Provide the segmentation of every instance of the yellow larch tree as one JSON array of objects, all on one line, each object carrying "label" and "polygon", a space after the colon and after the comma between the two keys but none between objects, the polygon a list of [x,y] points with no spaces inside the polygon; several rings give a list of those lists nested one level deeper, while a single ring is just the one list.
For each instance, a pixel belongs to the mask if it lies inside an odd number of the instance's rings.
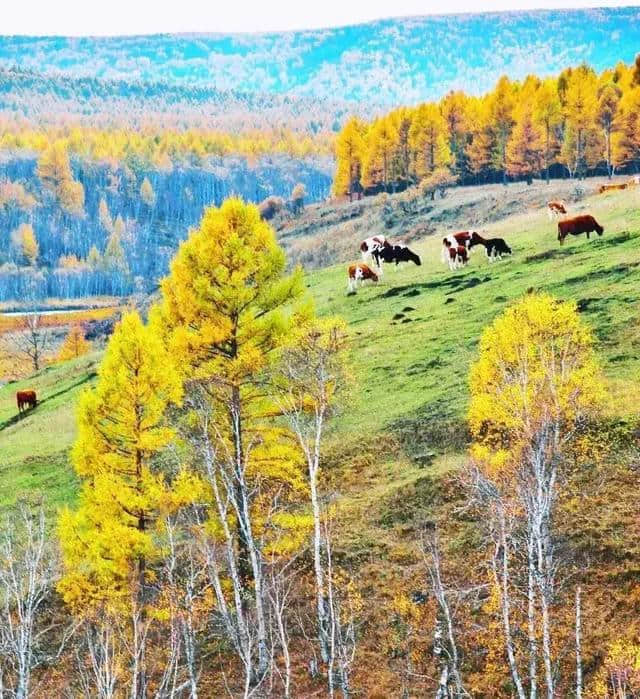
[{"label": "yellow larch tree", "polygon": [[373,124],[367,135],[366,147],[362,170],[362,185],[365,189],[382,186],[385,191],[389,188],[392,178],[393,155],[396,148],[398,134],[392,120],[387,117],[379,117]]},{"label": "yellow larch tree", "polygon": [[58,586],[64,600],[80,616],[102,605],[112,612],[139,619],[131,631],[138,661],[131,680],[135,697],[145,696],[146,673],[144,660],[145,624],[150,603],[150,585],[155,578],[153,567],[162,555],[157,534],[165,516],[177,506],[184,492],[179,475],[170,485],[164,473],[155,466],[154,457],[173,439],[173,432],[166,422],[166,408],[180,403],[182,392],[180,379],[164,347],[157,329],[144,325],[137,313],[131,312],[124,316],[112,335],[98,373],[97,386],[82,395],[78,409],[78,433],[71,456],[74,469],[82,484],[77,507],[63,509],[59,519],[58,528],[65,570]]},{"label": "yellow larch tree", "polygon": [[413,156],[413,170],[419,180],[431,175],[435,170],[449,166],[452,159],[447,137],[447,125],[437,105],[433,104],[425,104],[420,106],[415,110],[409,132],[409,142]]},{"label": "yellow larch tree", "polygon": [[[193,445],[194,465],[211,489],[209,535],[227,549],[225,571],[216,571],[217,595],[228,585],[234,592],[235,605],[241,605],[244,613],[225,617],[239,639],[256,639],[237,646],[249,682],[260,682],[268,668],[268,636],[264,594],[266,555],[279,555],[299,545],[308,532],[309,518],[296,513],[295,505],[306,494],[301,456],[289,431],[277,418],[281,411],[270,396],[273,366],[295,326],[304,320],[303,308],[294,316],[291,309],[302,293],[301,271],[285,275],[285,257],[270,226],[262,220],[257,207],[229,198],[220,208],[207,209],[200,224],[181,245],[171,265],[169,276],[162,283],[161,317],[171,355],[180,366],[184,380],[189,386],[185,439]],[[221,610],[229,604],[219,596]]]},{"label": "yellow larch tree", "polygon": [[28,223],[23,223],[11,234],[12,243],[19,252],[22,259],[32,266],[36,266],[39,253],[39,245],[32,225]]},{"label": "yellow larch tree", "polygon": [[356,117],[352,117],[347,123],[337,137],[335,146],[336,166],[336,172],[333,185],[333,192],[335,196],[342,196],[347,194],[351,197],[360,191],[364,145],[364,136],[366,128],[363,122]]},{"label": "yellow larch tree", "polygon": [[79,325],[75,324],[69,330],[58,353],[57,357],[58,361],[64,361],[77,358],[88,353],[91,349],[91,343],[86,340],[83,328]]},{"label": "yellow larch tree", "polygon": [[594,165],[600,160],[603,152],[597,141],[598,134],[597,127],[597,79],[594,71],[585,64],[572,71],[568,77],[566,85],[564,113],[565,119],[565,134],[562,151],[562,157],[571,175],[584,176],[588,167]]}]

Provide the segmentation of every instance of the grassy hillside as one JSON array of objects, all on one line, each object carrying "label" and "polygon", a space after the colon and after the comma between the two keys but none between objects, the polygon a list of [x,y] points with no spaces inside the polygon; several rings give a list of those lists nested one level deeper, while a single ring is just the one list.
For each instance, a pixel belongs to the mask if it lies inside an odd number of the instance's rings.
[{"label": "grassy hillside", "polygon": [[[509,304],[531,289],[548,291],[561,298],[574,299],[597,336],[597,348],[614,397],[610,411],[621,416],[637,409],[640,332],[636,319],[640,292],[638,281],[640,262],[640,188],[612,195],[590,197],[573,206],[573,211],[591,211],[606,228],[602,239],[571,238],[561,249],[556,241],[556,227],[541,210],[520,213],[489,224],[482,229],[486,235],[504,237],[513,246],[514,258],[489,265],[482,250],[474,250],[468,268],[452,273],[440,261],[440,240],[446,229],[438,228],[437,234],[414,244],[423,261],[422,267],[388,268],[378,286],[366,286],[348,297],[344,263],[310,273],[306,281],[321,314],[339,314],[347,320],[352,338],[355,387],[347,405],[333,427],[331,460],[341,464],[339,486],[354,518],[374,520],[380,516],[378,505],[424,475],[455,467],[464,458],[464,418],[467,399],[467,374],[481,330]],[[0,506],[6,506],[23,493],[43,494],[52,508],[73,498],[75,483],[66,459],[74,433],[73,409],[80,391],[92,382],[98,357],[94,356],[46,369],[29,380],[0,387],[0,419],[1,471]],[[34,387],[42,400],[34,412],[21,419],[16,419],[15,390]],[[370,534],[364,526],[349,536],[363,545]]]},{"label": "grassy hillside", "polygon": [[[50,511],[72,500],[75,494],[76,482],[68,462],[68,452],[75,434],[75,405],[80,392],[93,382],[100,354],[93,354],[79,359],[46,368],[28,379],[7,384],[0,389],[0,509],[10,506],[21,496],[44,498]],[[16,391],[28,388],[36,390],[39,402],[37,408],[22,417],[18,417],[15,396]]]}]

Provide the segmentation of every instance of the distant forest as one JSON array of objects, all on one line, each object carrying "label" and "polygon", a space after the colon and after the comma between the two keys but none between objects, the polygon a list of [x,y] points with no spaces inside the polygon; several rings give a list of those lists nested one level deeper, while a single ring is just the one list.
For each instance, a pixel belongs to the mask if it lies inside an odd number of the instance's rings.
[{"label": "distant forest", "polygon": [[337,166],[333,189],[335,195],[355,195],[397,191],[418,183],[433,198],[438,188],[456,182],[466,184],[531,179],[543,176],[580,178],[595,174],[634,173],[640,172],[640,53],[632,66],[621,63],[599,74],[587,64],[563,70],[558,76],[544,79],[531,75],[520,82],[502,76],[490,92],[478,97],[459,91],[451,91],[439,101],[396,109],[368,123],[357,117],[350,119],[338,135],[336,143]]},{"label": "distant forest", "polygon": [[37,156],[24,153],[3,156],[0,162],[0,300],[34,300],[45,297],[76,298],[92,295],[125,295],[137,290],[151,290],[168,268],[168,263],[181,239],[185,238],[190,227],[198,223],[206,206],[219,204],[231,194],[238,194],[250,201],[259,202],[276,194],[293,207],[291,195],[297,184],[307,200],[314,201],[326,197],[330,189],[332,164],[328,158],[299,159],[287,154],[264,155],[251,165],[241,156],[204,156],[198,165],[167,160],[154,165],[132,153],[120,163],[107,160],[96,161],[69,153],[66,139],[55,140]]}]

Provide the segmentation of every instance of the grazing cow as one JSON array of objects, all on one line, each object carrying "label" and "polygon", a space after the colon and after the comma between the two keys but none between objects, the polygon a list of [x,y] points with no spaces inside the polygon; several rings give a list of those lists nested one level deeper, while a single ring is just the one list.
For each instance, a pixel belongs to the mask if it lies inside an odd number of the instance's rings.
[{"label": "grazing cow", "polygon": [[411,251],[407,246],[396,244],[383,246],[378,248],[373,251],[373,257],[381,270],[381,262],[390,263],[395,261],[396,269],[400,262],[407,262],[411,261],[418,266],[422,264],[419,256]]},{"label": "grazing cow", "polygon": [[512,255],[512,250],[504,240],[500,238],[493,238],[491,239],[487,239],[484,243],[485,249],[489,262],[493,262],[497,259],[502,259],[502,255]]},{"label": "grazing cow", "polygon": [[16,392],[16,397],[18,409],[20,414],[30,408],[35,408],[37,404],[37,398],[35,390],[24,390]]},{"label": "grazing cow", "polygon": [[640,175],[634,175],[627,183],[628,186],[631,187],[635,186],[640,185]]},{"label": "grazing cow", "polygon": [[568,214],[566,203],[562,200],[556,200],[547,202],[547,210],[550,221],[554,218],[558,218]]},{"label": "grazing cow", "polygon": [[592,215],[582,215],[558,222],[558,240],[562,246],[564,240],[569,234],[574,235],[579,235],[585,232],[588,240],[590,237],[590,233],[595,231],[599,236],[603,235],[604,229],[596,220]]},{"label": "grazing cow", "polygon": [[358,262],[360,263],[351,264],[348,268],[348,292],[355,292],[357,286],[367,280],[371,280],[373,282],[378,282],[378,276],[366,263]]},{"label": "grazing cow", "polygon": [[622,183],[618,184],[605,184],[600,186],[598,191],[601,194],[605,193],[609,191],[623,190],[627,188],[628,183]]},{"label": "grazing cow", "polygon": [[443,263],[446,264],[450,261],[450,255],[449,250],[451,246],[456,247],[461,246],[470,251],[474,246],[483,244],[484,240],[477,232],[464,231],[448,235],[443,240],[443,245],[441,258]]},{"label": "grazing cow", "polygon": [[368,238],[361,242],[360,247],[363,262],[365,262],[372,257],[373,251],[388,244],[385,235],[377,235]]},{"label": "grazing cow", "polygon": [[450,270],[453,271],[466,265],[468,261],[468,251],[466,247],[462,245],[445,245],[444,248],[447,252],[448,262]]}]

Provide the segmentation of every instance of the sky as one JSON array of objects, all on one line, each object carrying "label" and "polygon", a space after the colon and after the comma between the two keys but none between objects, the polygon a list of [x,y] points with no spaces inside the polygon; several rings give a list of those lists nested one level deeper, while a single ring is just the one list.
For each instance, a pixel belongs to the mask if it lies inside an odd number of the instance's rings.
[{"label": "sky", "polygon": [[0,15],[0,34],[91,36],[195,32],[257,32],[332,27],[358,23],[388,17],[399,17],[443,13],[443,4],[447,12],[476,12],[527,9],[573,8],[594,6],[605,7],[640,5],[632,0],[595,0],[588,2],[577,0],[448,0],[444,3],[438,0],[162,0],[19,0],[4,3]]}]

